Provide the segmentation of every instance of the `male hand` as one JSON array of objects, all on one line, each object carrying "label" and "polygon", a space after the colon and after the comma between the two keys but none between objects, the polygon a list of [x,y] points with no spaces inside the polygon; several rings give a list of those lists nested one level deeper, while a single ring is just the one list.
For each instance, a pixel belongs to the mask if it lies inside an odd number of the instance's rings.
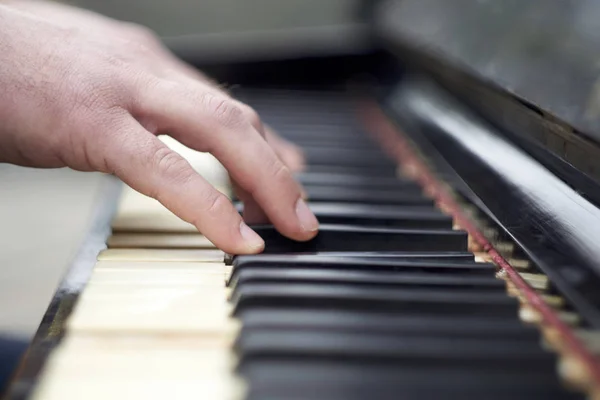
[{"label": "male hand", "polygon": [[[30,2],[9,2],[0,0],[0,53],[4,59],[0,73],[0,161],[28,166],[52,168],[65,166],[84,171],[98,171],[115,174],[134,189],[158,200],[182,219],[193,224],[217,246],[227,252],[237,254],[254,253],[262,250],[264,243],[243,221],[228,199],[199,176],[184,159],[161,142],[155,135],[168,134],[192,149],[213,154],[228,170],[243,199],[263,211],[281,233],[295,240],[308,240],[316,234],[318,222],[301,198],[301,189],[280,156],[291,166],[302,157],[297,151],[262,124],[259,117],[250,107],[233,99],[197,71],[171,55],[149,31],[138,26],[119,22],[88,12],[64,6]],[[276,147],[276,151],[266,142],[265,137]]]}]

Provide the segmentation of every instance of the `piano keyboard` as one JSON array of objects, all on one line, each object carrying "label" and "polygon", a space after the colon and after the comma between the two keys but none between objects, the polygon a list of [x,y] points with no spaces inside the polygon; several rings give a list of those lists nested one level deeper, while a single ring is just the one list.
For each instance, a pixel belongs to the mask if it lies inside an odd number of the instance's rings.
[{"label": "piano keyboard", "polygon": [[[540,330],[538,312],[453,216],[410,176],[403,173],[361,129],[343,94],[276,91],[248,91],[242,99],[253,105],[270,125],[305,149],[309,165],[297,176],[307,189],[309,204],[321,222],[321,233],[309,243],[295,243],[281,236],[269,225],[253,227],[266,239],[264,254],[232,257],[221,252],[190,225],[181,221],[157,202],[126,188],[112,222],[112,233],[65,324],[59,345],[50,353],[30,398],[38,400],[103,399],[328,399],[585,399],[579,390],[587,381],[578,361],[561,356],[547,329]],[[490,225],[480,226],[501,253],[564,323],[577,325],[577,317],[565,308],[564,299],[550,290],[548,280]],[[235,201],[222,167],[212,157],[192,152],[169,140],[213,184]],[[463,211],[477,222],[477,212],[466,204]]]}]

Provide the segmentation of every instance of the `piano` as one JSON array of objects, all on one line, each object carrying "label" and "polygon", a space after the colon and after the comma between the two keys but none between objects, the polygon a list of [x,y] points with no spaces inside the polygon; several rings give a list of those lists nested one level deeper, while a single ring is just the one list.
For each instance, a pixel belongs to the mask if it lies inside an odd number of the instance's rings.
[{"label": "piano", "polygon": [[[296,176],[306,187],[309,204],[321,222],[320,234],[311,242],[295,243],[281,236],[268,224],[253,227],[266,239],[265,253],[249,256],[222,253],[200,233],[158,204],[107,176],[90,231],[56,293],[3,398],[7,400],[134,399],[289,400],[436,399],[600,399],[600,222],[598,76],[596,55],[600,44],[596,28],[600,9],[594,1],[491,2],[462,0],[365,1],[360,8],[366,35],[356,48],[349,43],[331,51],[270,53],[263,59],[221,60],[177,47],[179,54],[221,81],[237,84],[231,92],[250,105],[283,136],[304,148],[308,166]],[[163,138],[240,208],[221,165],[209,155],[197,153]]]}]

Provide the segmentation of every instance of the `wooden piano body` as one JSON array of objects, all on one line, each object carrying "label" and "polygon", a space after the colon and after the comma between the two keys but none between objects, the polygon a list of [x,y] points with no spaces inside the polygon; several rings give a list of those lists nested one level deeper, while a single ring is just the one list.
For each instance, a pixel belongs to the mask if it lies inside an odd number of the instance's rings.
[{"label": "wooden piano body", "polygon": [[[600,398],[600,349],[600,216],[599,203],[597,68],[593,51],[600,45],[591,16],[600,10],[591,0],[578,3],[543,1],[497,3],[460,0],[366,1],[361,8],[363,39],[307,52],[315,37],[305,34],[296,51],[275,52],[268,39],[262,52],[245,49],[246,59],[216,58],[175,40],[170,43],[180,55],[232,87],[233,93],[257,109],[265,121],[307,150],[308,170],[298,176],[307,186],[310,202],[324,226],[316,241],[303,245],[286,242],[267,227],[260,231],[268,238],[266,257],[233,257],[215,250],[209,241],[156,203],[134,192],[109,176],[88,237],[61,284],[4,398],[11,399],[173,398],[178,399],[559,399]],[[226,174],[215,160],[169,141],[210,181],[230,195]],[[319,30],[331,34],[333,44],[340,31]]]}]

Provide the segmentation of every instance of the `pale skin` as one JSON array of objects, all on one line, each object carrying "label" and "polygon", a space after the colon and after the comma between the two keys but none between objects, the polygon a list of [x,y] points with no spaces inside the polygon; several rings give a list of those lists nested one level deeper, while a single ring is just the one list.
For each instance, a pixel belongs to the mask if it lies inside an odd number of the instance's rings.
[{"label": "pale skin", "polygon": [[[0,111],[0,162],[43,168],[69,167],[81,171],[98,171],[114,174],[134,189],[159,201],[182,219],[193,224],[217,246],[230,254],[248,254],[262,251],[265,242],[245,223],[268,219],[284,235],[295,240],[304,241],[316,236],[319,224],[302,199],[302,189],[290,172],[302,168],[302,153],[265,126],[252,108],[236,100],[202,74],[173,56],[149,30],[64,5],[35,1],[0,0]],[[188,162],[172,151],[155,136],[168,134],[194,150],[211,153],[227,168],[238,195],[245,203],[245,222],[227,199],[192,169]]]}]

